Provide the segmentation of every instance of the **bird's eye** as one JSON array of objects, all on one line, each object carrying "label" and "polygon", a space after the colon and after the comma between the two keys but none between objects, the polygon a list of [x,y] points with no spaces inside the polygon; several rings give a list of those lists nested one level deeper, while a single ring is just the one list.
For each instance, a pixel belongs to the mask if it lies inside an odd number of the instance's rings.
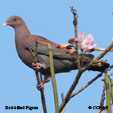
[{"label": "bird's eye", "polygon": [[16,22],[17,20],[17,18],[15,18],[12,20]]}]

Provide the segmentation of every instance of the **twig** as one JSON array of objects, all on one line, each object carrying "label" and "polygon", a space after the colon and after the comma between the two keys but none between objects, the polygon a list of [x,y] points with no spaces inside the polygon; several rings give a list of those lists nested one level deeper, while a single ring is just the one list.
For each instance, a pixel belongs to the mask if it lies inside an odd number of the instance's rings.
[{"label": "twig", "polygon": [[[103,90],[102,90],[102,96],[101,96],[100,106],[103,107],[98,110],[97,113],[101,113],[104,110],[104,100],[105,100],[105,82],[104,81]],[[103,109],[102,109],[103,108]]]},{"label": "twig", "polygon": [[100,77],[102,76],[102,72],[100,73],[95,77],[86,84],[73,94],[69,97],[71,98],[75,96],[85,89],[95,81]]},{"label": "twig", "polygon": [[110,77],[110,81],[111,89],[111,95],[112,105],[113,103],[113,81]]},{"label": "twig", "polygon": [[57,90],[56,85],[55,75],[54,70],[53,57],[51,47],[49,43],[48,46],[49,52],[50,64],[50,68],[52,80],[53,91],[54,95],[55,109],[55,113],[59,113],[59,109],[58,100]]},{"label": "twig", "polygon": [[108,98],[106,98],[108,109],[107,108],[107,113],[112,113],[111,108],[111,100],[110,89],[109,80],[107,72],[107,70],[105,70],[105,80],[106,92],[106,97]]},{"label": "twig", "polygon": [[[64,94],[63,93],[61,94],[62,100],[63,102],[64,100]],[[63,107],[62,113],[65,113],[65,109]]]},{"label": "twig", "polygon": [[[74,16],[74,20],[73,21],[74,26],[75,30],[74,28],[75,37],[77,38],[77,26],[78,22],[77,19],[78,17],[76,9],[75,9],[72,7],[70,7],[73,15]],[[79,70],[80,68],[80,64],[78,50],[78,42],[75,42],[75,48],[76,52],[75,50],[76,54],[75,55],[78,68]]]},{"label": "twig", "polygon": [[104,82],[103,89],[101,98],[100,105],[101,106],[105,105],[104,104],[105,96],[105,84]]},{"label": "twig", "polygon": [[79,70],[70,88],[64,100],[60,106],[59,108],[59,112],[61,112],[70,99],[70,97],[72,93],[72,92],[75,88],[78,83],[81,76],[83,72],[82,70]]},{"label": "twig", "polygon": [[[43,112],[46,113],[47,113],[46,102],[45,102],[44,89],[42,89],[40,90],[41,96],[41,100],[43,108]],[[38,43],[36,41],[35,44],[34,52],[33,53],[31,49],[29,49],[29,50],[31,54],[33,57],[33,62],[36,63],[37,61],[37,51]],[[40,79],[39,78],[38,71],[35,71],[36,78],[37,80],[37,84],[40,84]]]},{"label": "twig", "polygon": [[110,51],[113,46],[113,42],[100,54],[96,59],[97,61],[101,59],[103,56],[104,58],[104,54],[105,55]]},{"label": "twig", "polygon": [[[47,113],[46,103],[45,100],[44,89],[42,89],[40,90],[41,96],[41,100],[43,108],[43,112],[46,113]],[[38,72],[35,71],[36,76],[37,80],[37,83],[40,84],[40,82]]]}]

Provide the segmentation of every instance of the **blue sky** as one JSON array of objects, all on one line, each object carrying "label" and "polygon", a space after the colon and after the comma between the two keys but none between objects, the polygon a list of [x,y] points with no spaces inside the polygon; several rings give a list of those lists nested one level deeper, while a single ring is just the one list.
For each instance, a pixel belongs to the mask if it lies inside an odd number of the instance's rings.
[{"label": "blue sky", "polygon": [[[68,39],[74,36],[74,28],[72,23],[73,19],[73,16],[70,11],[70,6],[74,6],[78,13],[78,32],[84,31],[87,34],[92,33],[95,39],[94,43],[98,46],[104,48],[108,46],[111,42],[111,38],[113,37],[113,14],[112,16],[113,8],[113,1],[111,0],[108,1],[104,0],[63,0],[40,0],[42,1],[36,0],[9,0],[11,1],[5,0],[1,0],[0,3],[0,64],[1,62],[0,69],[0,73],[1,71],[0,78],[0,112],[3,113],[43,113],[40,96],[40,92],[36,88],[36,80],[34,71],[29,68],[22,63],[18,56],[16,52],[14,36],[15,36],[14,31],[11,27],[2,27],[2,25],[9,16],[16,15],[22,17],[26,23],[31,33],[34,34],[40,35],[53,41],[57,43],[67,43]],[[98,106],[100,102],[103,84],[101,80],[104,76],[100,78],[93,84],[85,90],[71,100],[67,105],[65,109],[66,113],[73,113],[77,112],[82,113],[82,112],[87,113],[95,113],[97,110],[89,110],[88,107],[89,105],[94,106],[92,105]],[[73,71],[69,73],[56,74],[57,85],[59,100],[59,105],[61,102],[61,92],[65,95],[70,87],[75,76],[77,71]],[[45,91],[46,101],[48,113],[54,113],[54,101],[51,82],[47,83],[45,86]],[[78,89],[98,74],[97,72],[90,72],[88,71],[83,74],[77,87],[75,91]],[[30,111],[28,110],[19,110],[21,111],[15,110],[5,110],[5,106],[19,106],[38,106],[39,109]],[[110,53],[104,57],[113,65],[113,59],[112,57],[113,53]],[[93,53],[96,57],[100,52],[95,52]]]}]

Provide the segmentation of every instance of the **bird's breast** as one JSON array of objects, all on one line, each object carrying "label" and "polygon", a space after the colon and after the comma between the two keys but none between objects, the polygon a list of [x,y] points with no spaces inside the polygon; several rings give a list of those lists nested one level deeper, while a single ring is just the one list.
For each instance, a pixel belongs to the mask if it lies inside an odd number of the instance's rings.
[{"label": "bird's breast", "polygon": [[26,49],[24,41],[20,43],[17,43],[16,41],[16,49],[19,57],[22,61],[22,62],[31,68],[32,68],[33,57],[32,56],[29,50]]}]

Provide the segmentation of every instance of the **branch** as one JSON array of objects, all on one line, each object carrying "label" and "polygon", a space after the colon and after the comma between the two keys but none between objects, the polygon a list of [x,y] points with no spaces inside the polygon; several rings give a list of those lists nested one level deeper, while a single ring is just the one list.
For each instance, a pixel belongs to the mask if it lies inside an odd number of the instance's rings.
[{"label": "branch", "polygon": [[106,96],[107,98],[106,99],[108,108],[107,111],[108,113],[112,113],[111,108],[111,98],[110,91],[109,78],[107,73],[107,69],[105,72],[105,80],[106,92]]},{"label": "branch", "polygon": [[96,59],[97,61],[104,57],[111,49],[113,46],[113,42],[100,54]]},{"label": "branch", "polygon": [[111,95],[112,105],[113,103],[113,80],[111,79],[110,79],[111,91]]},{"label": "branch", "polygon": [[[64,100],[64,94],[63,93],[61,94],[62,100],[63,102]],[[62,113],[65,113],[65,109],[63,107]]]},{"label": "branch", "polygon": [[[42,89],[40,90],[41,96],[41,100],[43,108],[43,112],[46,113],[47,113],[46,103],[45,100],[44,89]],[[37,83],[40,84],[39,80],[38,82],[39,77],[38,72],[35,71],[35,74],[37,79]]]},{"label": "branch", "polygon": [[100,77],[102,76],[102,72],[100,73],[90,81],[86,84],[73,94],[69,97],[71,98],[75,96],[85,89],[95,81]]},{"label": "branch", "polygon": [[101,97],[100,106],[103,106],[104,105],[105,95],[105,84],[104,82],[103,89],[102,96]]},{"label": "branch", "polygon": [[59,112],[61,112],[70,99],[70,97],[73,91],[77,85],[81,76],[83,72],[82,70],[79,70],[75,78],[75,79],[72,84],[64,100],[60,106],[59,108]]},{"label": "branch", "polygon": [[58,100],[57,90],[56,85],[55,75],[54,70],[53,57],[51,47],[49,43],[48,46],[49,52],[50,64],[50,68],[52,80],[53,91],[54,95],[55,107],[55,113],[59,113],[59,109]]},{"label": "branch", "polygon": [[[41,96],[41,100],[43,108],[43,112],[46,113],[47,113],[46,102],[45,102],[44,89],[42,89],[40,90]],[[37,61],[37,51],[38,43],[36,41],[35,44],[34,52],[33,53],[31,49],[29,49],[29,50],[31,54],[33,57],[33,62],[36,63]],[[40,84],[41,83],[39,78],[38,71],[35,71],[36,78],[37,80],[37,84]]]},{"label": "branch", "polygon": [[[104,108],[104,104],[105,96],[105,81],[104,83],[102,93],[100,104],[100,106]],[[103,110],[102,108],[98,110],[97,113],[101,113],[104,109]]]},{"label": "branch", "polygon": [[[78,19],[77,11],[72,7],[70,7],[73,15],[74,16],[74,20],[73,21],[74,26],[75,30],[74,28],[75,37],[77,38],[77,23],[78,25],[77,17]],[[75,55],[78,68],[79,70],[80,68],[80,64],[78,50],[78,42],[75,42],[75,52],[76,54]]]}]

